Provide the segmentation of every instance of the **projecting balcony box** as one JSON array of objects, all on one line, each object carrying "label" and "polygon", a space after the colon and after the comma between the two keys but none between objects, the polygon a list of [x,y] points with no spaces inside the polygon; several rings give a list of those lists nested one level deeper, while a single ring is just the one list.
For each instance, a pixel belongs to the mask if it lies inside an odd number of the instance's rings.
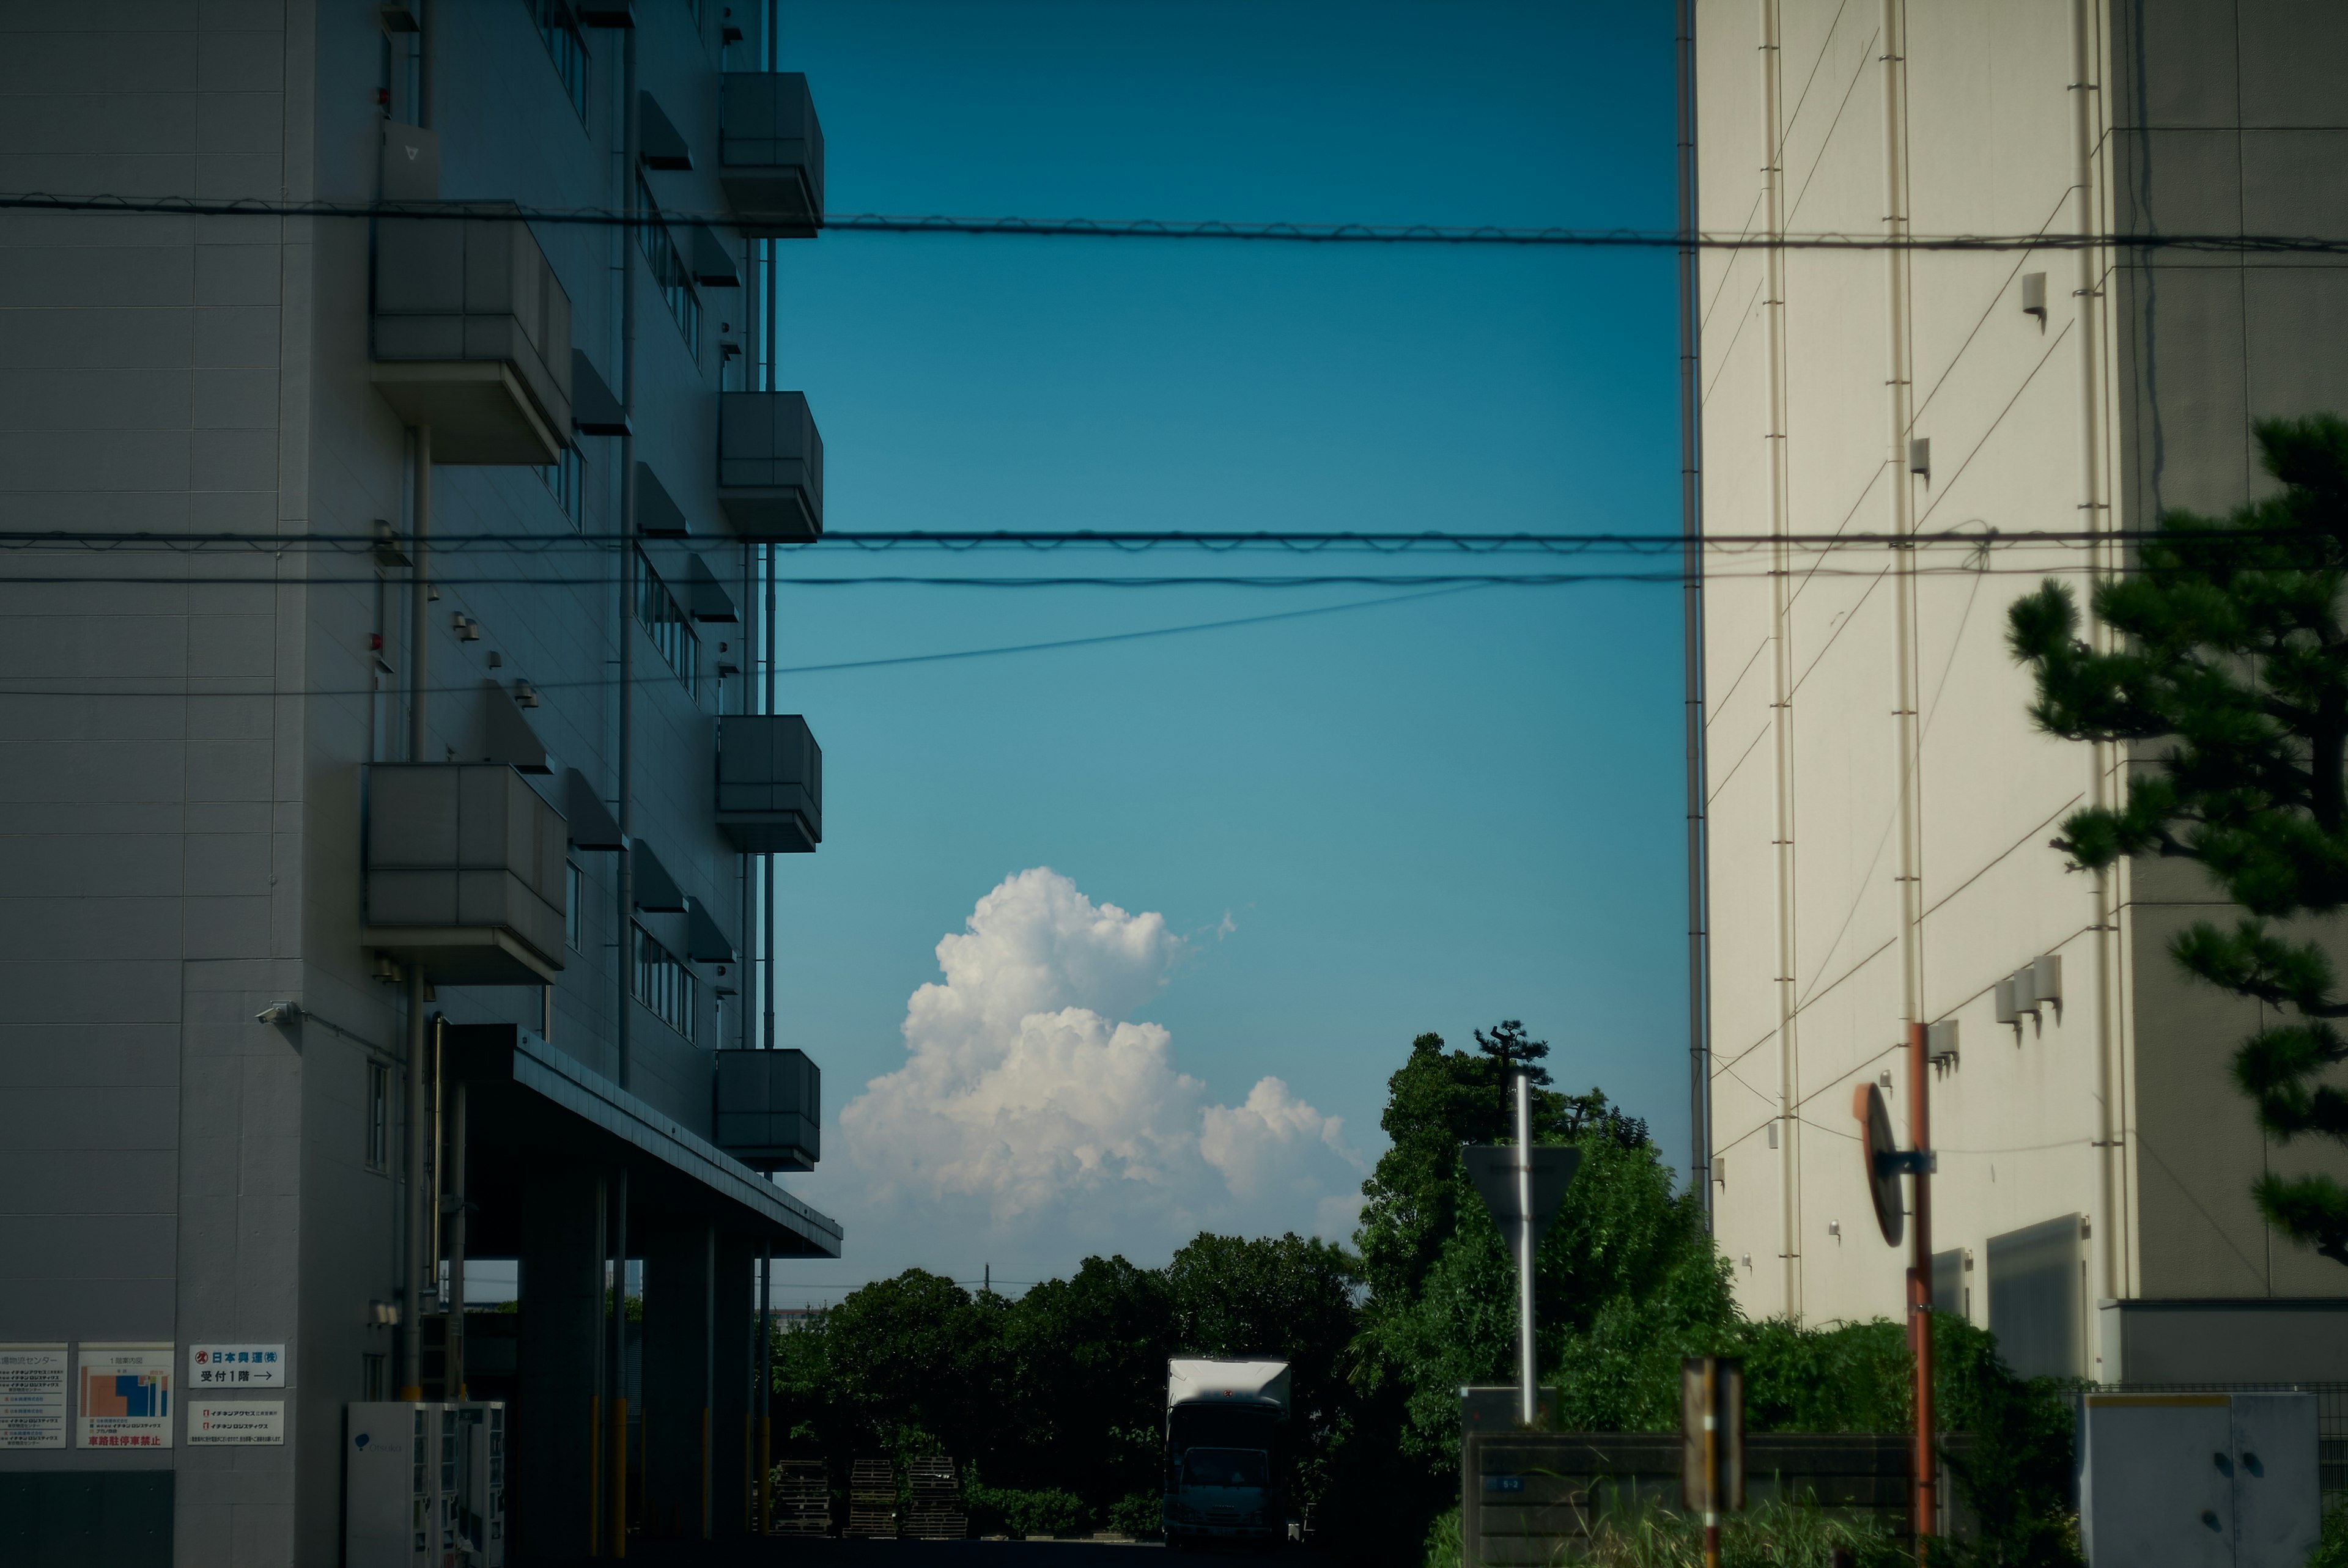
[{"label": "projecting balcony box", "polygon": [[364,943],[423,969],[437,985],[537,985],[550,983],[564,964],[566,896],[564,819],[510,766],[500,764],[376,764],[369,770],[364,849]]},{"label": "projecting balcony box", "polygon": [[715,1142],[729,1154],[752,1169],[765,1172],[812,1170],[819,1158],[819,1068],[798,1050],[721,1050],[716,1052]]},{"label": "projecting balcony box", "polygon": [[821,841],[822,756],[803,716],[727,714],[717,720],[716,814],[717,827],[741,852],[757,854],[812,852]]},{"label": "projecting balcony box", "polygon": [[373,382],[407,425],[431,427],[433,461],[439,464],[551,465],[571,443],[572,358],[570,302],[528,226],[507,203],[466,205],[467,217],[384,217],[377,225],[373,326]]},{"label": "projecting balcony box", "polygon": [[822,133],[804,75],[797,73],[729,73],[723,77],[719,179],[737,229],[751,238],[810,238],[819,232],[824,209],[824,149]]},{"label": "projecting balcony box", "polygon": [[721,392],[718,439],[718,495],[721,507],[741,538],[757,542],[804,543],[819,538],[822,529],[822,441],[804,395],[797,392]]}]

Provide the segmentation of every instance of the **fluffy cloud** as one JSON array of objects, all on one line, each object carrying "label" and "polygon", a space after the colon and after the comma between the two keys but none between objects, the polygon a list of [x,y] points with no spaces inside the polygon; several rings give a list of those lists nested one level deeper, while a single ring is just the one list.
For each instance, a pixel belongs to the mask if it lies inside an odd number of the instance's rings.
[{"label": "fluffy cloud", "polygon": [[1012,876],[980,899],[962,932],[945,936],[935,949],[944,980],[923,985],[911,997],[903,1027],[907,1061],[874,1081],[839,1114],[839,1142],[855,1173],[865,1239],[875,1221],[971,1238],[973,1227],[1010,1244],[1112,1245],[1138,1255],[1182,1240],[1201,1226],[1346,1233],[1357,1206],[1362,1162],[1344,1143],[1340,1119],[1323,1116],[1276,1077],[1261,1078],[1241,1105],[1210,1103],[1205,1085],[1176,1067],[1169,1033],[1157,1023],[1126,1021],[1169,981],[1185,948],[1161,916],[1093,902],[1068,878],[1041,866]]}]

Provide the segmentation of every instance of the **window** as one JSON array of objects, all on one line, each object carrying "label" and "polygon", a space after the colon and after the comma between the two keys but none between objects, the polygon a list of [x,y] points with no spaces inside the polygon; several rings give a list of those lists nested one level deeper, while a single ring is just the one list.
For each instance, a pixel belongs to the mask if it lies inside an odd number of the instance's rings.
[{"label": "window", "polygon": [[587,115],[589,59],[586,44],[567,0],[523,0],[574,108],[583,123]]},{"label": "window", "polygon": [[671,667],[688,694],[697,695],[698,638],[677,600],[640,552],[637,566],[636,613],[647,634]]},{"label": "window", "polygon": [[[636,229],[654,279],[685,337],[688,352],[697,359],[702,311],[685,265],[664,225],[656,220],[646,220]],[[660,210],[649,187],[640,177],[639,183],[643,210],[649,215]]]},{"label": "window", "polygon": [[688,1040],[695,1039],[697,1012],[697,978],[640,927],[635,932],[633,990],[633,998]]},{"label": "window", "polygon": [[390,1144],[391,1069],[387,1063],[371,1061],[367,1063],[366,1163],[370,1169],[387,1172],[389,1168]]},{"label": "window", "polygon": [[557,464],[539,466],[536,471],[558,506],[575,528],[583,530],[583,497],[584,487],[583,456],[576,447],[562,450]]},{"label": "window", "polygon": [[566,945],[572,951],[582,950],[582,909],[583,885],[582,874],[575,864],[566,863],[566,893],[565,923]]}]

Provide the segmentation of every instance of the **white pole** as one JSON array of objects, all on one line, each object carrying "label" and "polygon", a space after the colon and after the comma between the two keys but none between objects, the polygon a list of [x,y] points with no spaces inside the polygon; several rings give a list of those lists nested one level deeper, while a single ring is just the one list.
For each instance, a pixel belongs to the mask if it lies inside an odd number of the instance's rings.
[{"label": "white pole", "polygon": [[1527,1427],[1534,1426],[1537,1417],[1534,1282],[1535,1225],[1532,1198],[1532,1145],[1529,1073],[1519,1072],[1515,1081],[1519,1233],[1520,1403],[1520,1421]]}]

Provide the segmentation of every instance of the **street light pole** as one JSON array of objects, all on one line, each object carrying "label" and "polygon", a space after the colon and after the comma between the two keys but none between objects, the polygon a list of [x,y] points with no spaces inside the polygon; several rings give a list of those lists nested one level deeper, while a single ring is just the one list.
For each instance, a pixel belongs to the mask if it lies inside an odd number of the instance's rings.
[{"label": "street light pole", "polygon": [[1534,1261],[1537,1234],[1532,1189],[1533,1171],[1529,1074],[1520,1071],[1514,1080],[1517,1158],[1515,1174],[1517,1184],[1520,1385],[1520,1422],[1529,1429],[1537,1421],[1536,1357],[1534,1303]]}]

